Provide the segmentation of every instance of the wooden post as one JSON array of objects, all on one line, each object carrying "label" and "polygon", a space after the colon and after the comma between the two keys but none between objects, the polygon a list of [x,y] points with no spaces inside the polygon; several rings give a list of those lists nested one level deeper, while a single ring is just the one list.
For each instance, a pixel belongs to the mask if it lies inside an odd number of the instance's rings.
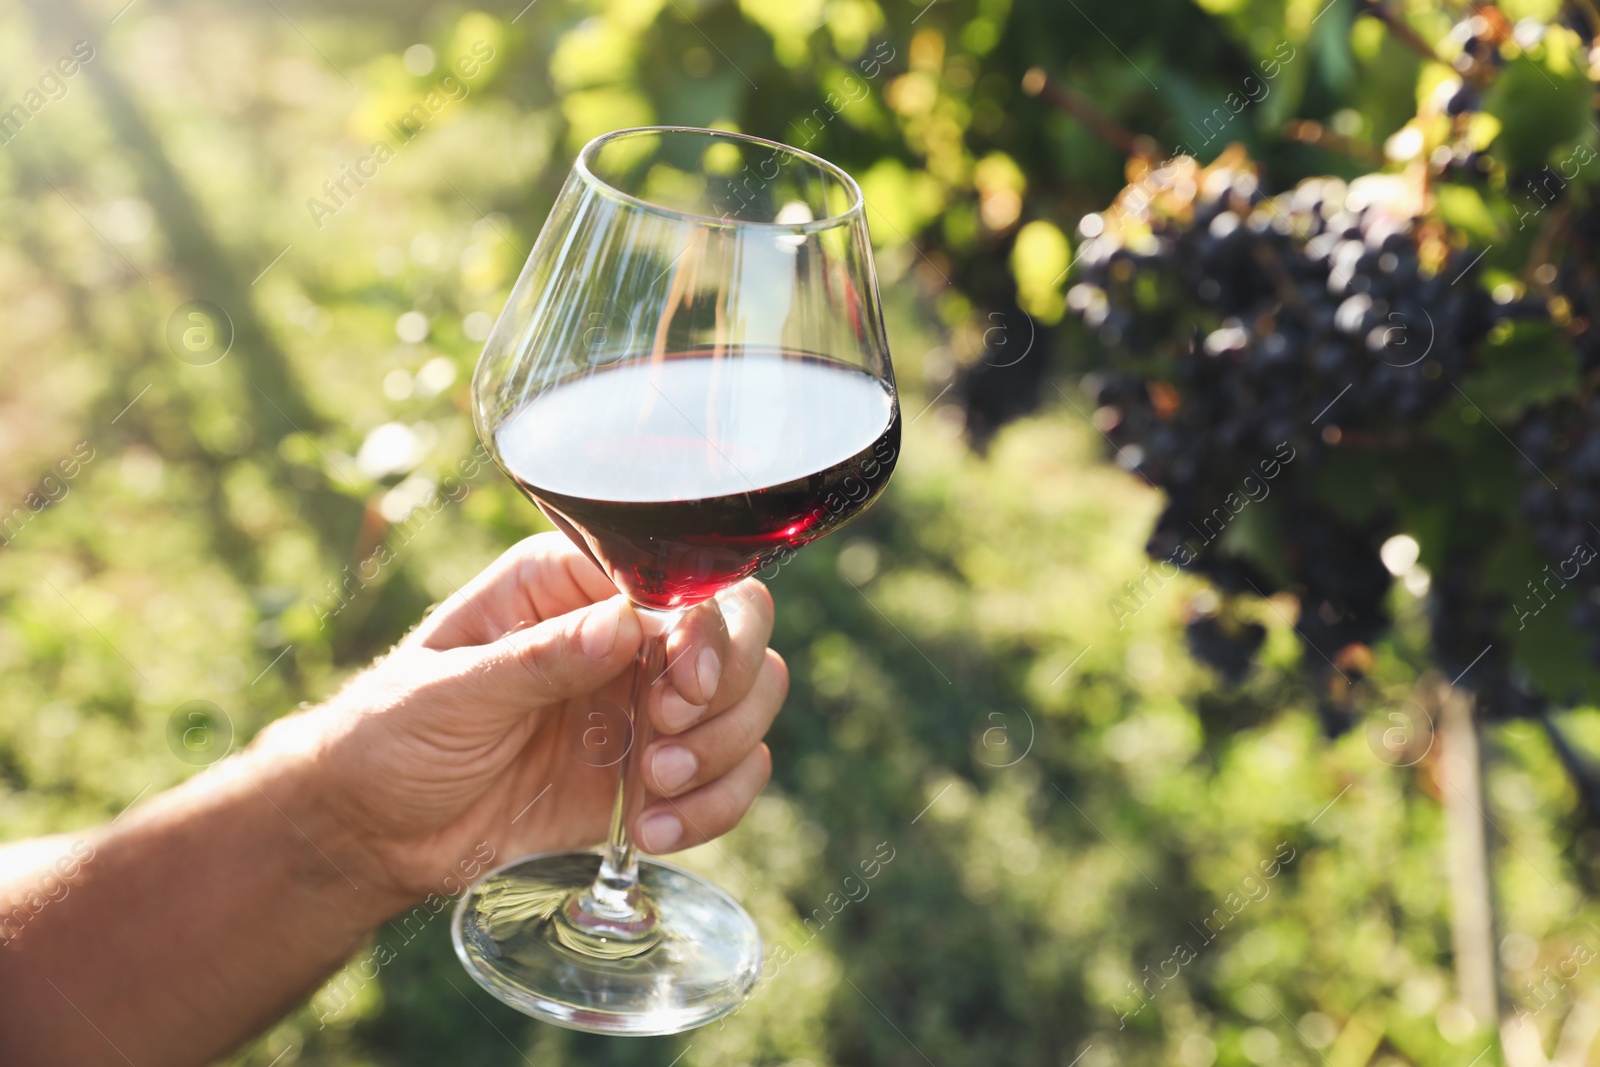
[{"label": "wooden post", "polygon": [[1499,996],[1495,922],[1488,842],[1489,823],[1483,787],[1483,763],[1472,693],[1440,681],[1436,689],[1447,834],[1446,865],[1451,896],[1451,927],[1458,991],[1461,1002],[1471,1012],[1480,1028],[1499,1026]]}]

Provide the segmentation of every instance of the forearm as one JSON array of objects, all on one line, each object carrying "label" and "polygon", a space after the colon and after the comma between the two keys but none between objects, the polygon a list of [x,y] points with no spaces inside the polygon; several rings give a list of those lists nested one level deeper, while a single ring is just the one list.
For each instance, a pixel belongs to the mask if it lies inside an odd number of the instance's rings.
[{"label": "forearm", "polygon": [[64,866],[36,857],[27,872],[0,871],[0,939],[0,1061],[10,1065],[135,1063],[142,1067],[206,1063],[234,1047],[288,1010],[352,953],[371,929],[406,903],[383,887],[362,852],[319,806],[311,751],[284,742],[285,734],[255,747],[185,785],[149,801],[104,827],[77,836],[83,840]]}]

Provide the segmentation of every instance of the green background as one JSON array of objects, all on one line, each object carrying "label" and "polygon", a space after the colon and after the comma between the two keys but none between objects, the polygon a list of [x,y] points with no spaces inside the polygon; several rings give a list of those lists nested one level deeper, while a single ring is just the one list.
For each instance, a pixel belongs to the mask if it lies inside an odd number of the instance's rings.
[{"label": "green background", "polygon": [[[1410,119],[1430,72],[1346,0],[1107,3],[1102,0],[541,1],[480,8],[405,0],[337,4],[33,1],[0,9],[0,106],[31,108],[0,150],[0,525],[0,839],[90,826],[182,778],[299,703],[323,698],[514,540],[545,527],[533,508],[487,469],[465,489],[452,480],[475,445],[467,404],[472,362],[579,144],[610,128],[652,122],[733,127],[820,151],[862,180],[907,420],[904,454],[885,500],[850,529],[803,552],[771,581],[794,691],[773,733],[774,782],[738,831],[683,858],[740,897],[760,921],[776,962],[748,1006],[724,1023],[668,1040],[598,1039],[532,1023],[478,992],[451,956],[446,917],[377,932],[394,957],[371,978],[345,976],[229,1061],[240,1064],[990,1065],[1469,1063],[1491,1040],[1454,1006],[1437,760],[1412,689],[1424,668],[1421,601],[1396,586],[1396,637],[1378,650],[1370,727],[1326,742],[1295,672],[1294,632],[1273,615],[1262,669],[1227,691],[1184,653],[1179,626],[1199,584],[1177,578],[1119,625],[1107,602],[1143,580],[1157,494],[1104,460],[1078,381],[1089,357],[1061,310],[1079,216],[1106,204],[1123,182],[1122,154],[1020,87],[1036,64],[1134,130],[1208,158],[1238,139],[1283,176],[1359,168],[1278,136],[1299,115],[1376,145]],[[1591,926],[1594,843],[1542,733],[1515,723],[1488,735],[1505,987],[1548,1033],[1600,988],[1589,968],[1534,997],[1529,987],[1600,936]],[[973,449],[951,383],[1010,343],[1043,378],[1039,408]],[[336,203],[324,190],[383,138],[396,150],[373,177]],[[392,554],[338,615],[324,619],[329,590],[385,544]],[[403,145],[387,127],[436,92],[437,113]],[[1288,54],[1258,100],[1234,115],[1227,98]],[[1441,9],[1414,3],[1408,17],[1431,40],[1450,28]],[[94,53],[70,78],[40,83],[79,40]],[[1411,737],[1404,767],[1374,735],[1388,728]],[[1029,333],[990,315],[1015,294]],[[489,53],[473,76],[442,80],[461,59]],[[1600,733],[1582,710],[1570,718],[1581,737]]]}]

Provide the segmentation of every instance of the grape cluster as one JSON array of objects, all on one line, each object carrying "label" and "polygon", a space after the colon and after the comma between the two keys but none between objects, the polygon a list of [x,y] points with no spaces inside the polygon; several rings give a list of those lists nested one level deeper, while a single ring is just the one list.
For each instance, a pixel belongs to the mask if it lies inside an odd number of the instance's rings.
[{"label": "grape cluster", "polygon": [[[1551,563],[1528,594],[1510,609],[1524,612],[1558,591],[1567,622],[1588,639],[1590,659],[1600,666],[1600,560],[1590,556],[1600,550],[1600,397],[1592,392],[1600,370],[1600,208],[1593,185],[1574,197],[1567,182],[1545,182],[1539,191],[1554,194],[1552,223],[1559,238],[1531,273],[1544,296],[1551,322],[1565,332],[1584,386],[1579,396],[1540,405],[1524,413],[1515,436],[1529,483],[1521,502],[1521,514],[1529,522],[1538,551]],[[1589,45],[1596,43],[1592,13],[1568,4],[1562,21]],[[1568,161],[1588,162],[1594,153],[1579,146]]]},{"label": "grape cluster", "polygon": [[[1151,555],[1207,576],[1224,596],[1276,593],[1277,584],[1232,547],[1265,509],[1286,543],[1286,590],[1296,594],[1306,665],[1328,682],[1349,682],[1389,620],[1385,605],[1390,578],[1376,551],[1388,532],[1381,517],[1359,526],[1319,505],[1305,475],[1335,448],[1385,448],[1440,407],[1498,321],[1527,309],[1484,299],[1473,257],[1440,224],[1418,222],[1403,178],[1313,179],[1282,195],[1266,196],[1243,153],[1231,150],[1208,168],[1183,158],[1138,175],[1107,214],[1087,219],[1077,283],[1068,293],[1068,304],[1111,353],[1117,372],[1092,375],[1087,384],[1098,406],[1092,419],[1117,451],[1117,461],[1165,491],[1169,501],[1146,547]],[[1223,604],[1220,623],[1204,615],[1190,623],[1190,646],[1202,659],[1235,678],[1261,641],[1255,629],[1227,623],[1232,605]]]},{"label": "grape cluster", "polygon": [[949,264],[950,282],[975,305],[979,336],[961,356],[950,384],[952,395],[964,413],[966,437],[975,449],[983,450],[1001,426],[1037,408],[1053,342],[1053,328],[1027,314],[1019,304],[1009,265],[1017,237],[1014,231],[998,239],[988,241]]},{"label": "grape cluster", "polygon": [[1486,91],[1505,63],[1501,47],[1513,30],[1502,12],[1488,4],[1453,26],[1450,38],[1461,47],[1451,62],[1457,77],[1440,84],[1434,103],[1440,111],[1452,121],[1450,141],[1438,149],[1432,161],[1435,174],[1442,178],[1484,185],[1494,172],[1493,157],[1473,143],[1472,118],[1481,110]]},{"label": "grape cluster", "polygon": [[1460,50],[1450,62],[1461,82],[1454,86],[1446,110],[1452,116],[1476,112],[1481,105],[1484,90],[1505,65],[1502,46],[1514,36],[1515,30],[1505,14],[1492,4],[1483,4],[1469,16],[1456,22],[1448,38],[1460,46]]},{"label": "grape cluster", "polygon": [[1037,408],[1047,363],[1044,354],[1049,350],[1051,329],[1027,314],[1013,296],[995,299],[984,314],[983,349],[977,358],[960,366],[953,381],[954,395],[965,414],[965,431],[972,446],[982,451],[1002,425]]},{"label": "grape cluster", "polygon": [[1222,618],[1213,614],[1202,614],[1186,623],[1185,640],[1191,655],[1215,669],[1229,684],[1239,684],[1247,675],[1260,648],[1264,643],[1267,632],[1265,627],[1253,621]]},{"label": "grape cluster", "polygon": [[[1456,558],[1439,574],[1430,597],[1430,625],[1434,658],[1452,679],[1471,669],[1470,685],[1491,697],[1485,702],[1491,714],[1500,717],[1538,717],[1548,708],[1548,699],[1513,669],[1507,648],[1493,636],[1507,618],[1518,629],[1522,618],[1564,593],[1570,624],[1591,637],[1591,657],[1600,663],[1600,572],[1577,564],[1579,545],[1600,545],[1600,453],[1600,435],[1584,432],[1600,419],[1600,404],[1591,402],[1586,409],[1564,402],[1528,410],[1522,417],[1517,435],[1528,485],[1520,505],[1541,554],[1555,562],[1514,599],[1484,590],[1475,558]],[[1471,120],[1505,63],[1503,45],[1516,38],[1523,46],[1543,30],[1526,22],[1515,27],[1495,5],[1485,4],[1455,26],[1450,37],[1461,47],[1451,63],[1461,80],[1441,85],[1442,111],[1453,119],[1452,144],[1437,151],[1437,176],[1480,184],[1494,172],[1489,154],[1471,145]],[[1600,248],[1600,215],[1584,212],[1562,229],[1564,241],[1553,261],[1539,266],[1533,275],[1546,289],[1545,297],[1515,302],[1512,314],[1551,319],[1570,334],[1583,373],[1600,366],[1600,337],[1589,325],[1600,308],[1600,288],[1592,265]],[[1566,195],[1567,184],[1546,173],[1507,175],[1507,190],[1532,194],[1541,211]],[[1593,13],[1568,3],[1557,22],[1576,31],[1586,44],[1593,43]]]},{"label": "grape cluster", "polygon": [[1590,205],[1573,212],[1569,225],[1563,228],[1563,244],[1551,261],[1536,268],[1535,277],[1546,289],[1551,313],[1555,322],[1564,328],[1577,355],[1580,372],[1586,375],[1600,368],[1600,206]]},{"label": "grape cluster", "polygon": [[1581,2],[1562,3],[1554,23],[1575,33],[1586,50],[1593,45],[1597,39],[1596,30],[1597,23],[1592,9]]},{"label": "grape cluster", "polygon": [[1537,548],[1547,560],[1555,561],[1531,581],[1527,594],[1515,607],[1520,611],[1541,611],[1545,603],[1564,605],[1570,625],[1589,636],[1591,658],[1600,665],[1600,397],[1591,396],[1585,401],[1568,401],[1535,408],[1524,415],[1516,435],[1530,481],[1520,505],[1530,524]]}]

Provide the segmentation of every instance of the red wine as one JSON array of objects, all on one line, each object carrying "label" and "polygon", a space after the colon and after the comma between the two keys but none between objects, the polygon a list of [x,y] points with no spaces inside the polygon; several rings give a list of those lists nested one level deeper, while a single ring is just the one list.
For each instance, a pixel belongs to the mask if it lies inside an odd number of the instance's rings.
[{"label": "red wine", "polygon": [[627,361],[556,384],[510,414],[495,429],[499,461],[528,496],[605,570],[619,589],[642,606],[671,610],[701,602],[796,548],[842,525],[874,500],[885,486],[899,452],[900,412],[892,387],[861,371],[823,358],[792,353],[745,351],[734,358],[700,351]]}]

